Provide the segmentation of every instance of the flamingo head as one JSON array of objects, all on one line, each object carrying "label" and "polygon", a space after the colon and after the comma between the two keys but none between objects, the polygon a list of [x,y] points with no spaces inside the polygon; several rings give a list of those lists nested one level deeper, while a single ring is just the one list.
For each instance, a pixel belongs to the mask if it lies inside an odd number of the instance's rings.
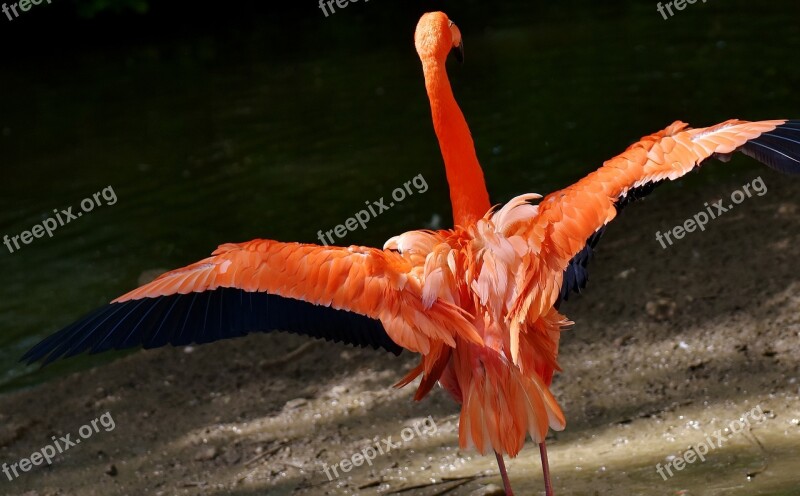
[{"label": "flamingo head", "polygon": [[431,12],[423,15],[418,23],[415,34],[415,46],[421,59],[432,58],[441,62],[445,61],[450,52],[455,51],[455,55],[459,62],[463,62],[464,50],[461,34],[457,26],[442,12]]}]

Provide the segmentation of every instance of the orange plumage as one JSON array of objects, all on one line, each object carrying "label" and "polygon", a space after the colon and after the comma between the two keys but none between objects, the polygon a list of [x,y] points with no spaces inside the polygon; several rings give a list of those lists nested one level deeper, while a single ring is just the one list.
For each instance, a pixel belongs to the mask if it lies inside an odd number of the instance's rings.
[{"label": "orange plumage", "polygon": [[[587,246],[591,246],[624,204],[638,196],[635,192],[684,175],[710,157],[741,151],[781,171],[800,172],[800,123],[783,120],[752,122],[733,120],[708,128],[692,129],[680,121],[641,140],[575,184],[545,197],[529,193],[513,199],[500,209],[492,210],[467,123],[454,99],[444,67],[449,51],[462,46],[460,31],[443,13],[430,13],[421,18],[414,40],[423,65],[433,120],[445,163],[456,227],[448,230],[408,232],[389,239],[382,249],[355,246],[333,247],[262,240],[220,246],[209,258],[171,272],[115,300],[107,307],[41,342],[24,357],[30,361],[139,345],[147,347],[210,341],[257,331],[284,330],[307,333],[303,326],[320,329],[314,336],[382,347],[395,352],[397,346],[421,355],[421,363],[397,384],[402,387],[422,375],[415,399],[422,399],[438,382],[462,405],[459,432],[461,447],[474,446],[480,453],[496,452],[508,493],[510,489],[501,455],[518,455],[527,437],[543,445],[548,429],[564,429],[565,417],[548,387],[557,369],[559,333],[572,323],[557,310],[562,298],[580,281],[574,270]],[[344,328],[352,324],[360,335],[347,334]],[[208,295],[205,303],[196,301],[198,293]],[[391,341],[377,339],[382,331]]]}]

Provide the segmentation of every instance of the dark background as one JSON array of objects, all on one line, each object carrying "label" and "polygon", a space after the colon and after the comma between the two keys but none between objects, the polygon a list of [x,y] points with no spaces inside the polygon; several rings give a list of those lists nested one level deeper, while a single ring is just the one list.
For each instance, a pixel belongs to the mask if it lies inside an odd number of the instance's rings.
[{"label": "dark background", "polygon": [[[665,22],[652,2],[478,2],[362,0],[325,17],[314,1],[270,2],[75,2],[55,0],[35,6],[12,22],[0,15],[0,42],[3,47],[0,95],[0,203],[0,236],[18,234],[45,219],[54,208],[65,208],[112,184],[119,204],[102,208],[13,254],[0,250],[0,382],[10,389],[95,362],[96,358],[71,360],[40,372],[19,366],[15,360],[38,339],[136,286],[142,272],[178,267],[205,257],[219,244],[261,237],[314,242],[317,231],[331,229],[361,208],[420,173],[431,187],[427,193],[411,197],[344,241],[380,246],[386,238],[406,230],[451,223],[448,194],[413,41],[414,28],[421,13],[442,8],[459,24],[466,44],[466,64],[449,66],[454,90],[470,124],[494,203],[524,192],[548,193],[588,173],[633,141],[680,118],[700,127],[731,118],[758,119],[800,116],[799,4],[794,0],[759,3],[727,0],[693,4]],[[702,188],[724,180],[740,186],[757,166],[738,158],[726,167],[717,167],[668,188]]]}]

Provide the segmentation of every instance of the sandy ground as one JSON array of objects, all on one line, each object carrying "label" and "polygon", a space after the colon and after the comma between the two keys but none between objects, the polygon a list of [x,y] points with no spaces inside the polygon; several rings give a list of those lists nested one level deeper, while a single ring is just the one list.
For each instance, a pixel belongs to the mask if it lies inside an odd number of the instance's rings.
[{"label": "sandy ground", "polygon": [[[733,495],[800,494],[800,370],[800,280],[795,269],[800,230],[796,199],[800,183],[760,169],[746,172],[728,182],[691,191],[670,185],[629,210],[608,232],[591,267],[592,279],[588,292],[562,309],[578,324],[562,337],[561,360],[564,371],[555,379],[554,390],[568,417],[568,428],[549,439],[554,483],[558,495],[640,494]],[[0,460],[11,464],[52,442],[52,435],[76,437],[79,427],[110,411],[116,428],[99,432],[56,457],[51,467],[36,467],[11,483],[0,473],[0,493],[11,495],[180,495],[499,494],[495,460],[457,449],[457,408],[439,389],[421,404],[411,401],[412,388],[397,391],[390,387],[416,360],[409,354],[399,357],[325,343],[300,348],[307,340],[275,333],[188,349],[166,349],[137,353],[107,365],[0,398]],[[655,230],[667,230],[703,208],[703,203],[725,197],[761,173],[770,191],[764,197],[754,197],[710,224],[705,233],[693,233],[665,251],[654,241]],[[754,408],[765,414],[721,446],[665,481],[654,470]],[[537,448],[531,445],[508,466],[518,494],[543,494]],[[385,454],[330,481],[323,470],[390,435],[396,445],[405,432],[408,439]]]}]

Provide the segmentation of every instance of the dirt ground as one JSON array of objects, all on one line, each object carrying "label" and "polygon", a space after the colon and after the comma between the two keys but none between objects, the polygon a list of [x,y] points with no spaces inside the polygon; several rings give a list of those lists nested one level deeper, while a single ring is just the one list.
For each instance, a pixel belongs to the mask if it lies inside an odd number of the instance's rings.
[{"label": "dirt ground", "polygon": [[[729,182],[690,189],[670,184],[630,209],[608,230],[590,267],[591,283],[585,294],[561,308],[577,325],[562,336],[561,363],[564,371],[555,378],[554,391],[568,418],[567,428],[549,439],[555,494],[800,495],[800,360],[800,280],[796,268],[800,231],[797,200],[800,184],[766,170],[755,169],[739,174]],[[399,357],[322,342],[304,347],[305,339],[274,333],[198,347],[137,352],[116,362],[0,398],[0,461],[10,464],[51,443],[51,437],[72,433],[109,411],[116,428],[100,431],[56,457],[50,467],[37,467],[12,482],[0,473],[0,493],[10,495],[193,495],[498,494],[500,482],[493,459],[457,448],[457,406],[439,389],[421,403],[411,401],[412,387],[397,391],[391,387],[416,361],[410,353]],[[655,241],[655,232],[668,230],[704,208],[702,204],[725,197],[760,174],[769,189],[767,195],[752,198],[665,250]],[[717,449],[665,480],[655,470],[756,407],[765,414]],[[543,494],[537,448],[531,444],[508,466],[517,494]],[[389,436],[400,446],[330,480],[323,470]]]}]

